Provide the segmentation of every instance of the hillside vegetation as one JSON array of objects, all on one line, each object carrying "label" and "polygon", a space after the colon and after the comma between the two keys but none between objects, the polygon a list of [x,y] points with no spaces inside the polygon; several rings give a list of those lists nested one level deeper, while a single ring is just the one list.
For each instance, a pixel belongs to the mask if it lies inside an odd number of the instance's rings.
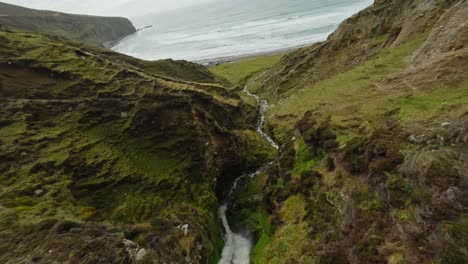
[{"label": "hillside vegetation", "polygon": [[[138,259],[139,263],[185,263],[187,258],[193,263],[216,262],[222,246],[221,235],[216,222],[217,199],[215,191],[216,181],[229,181],[229,172],[246,169],[261,163],[273,152],[267,143],[255,133],[256,109],[242,102],[238,96],[219,85],[207,71],[189,63],[162,62],[173,70],[161,70],[157,63],[141,61],[115,53],[70,42],[58,38],[2,27],[0,38],[0,262],[5,263],[56,262],[79,263],[133,263]],[[190,72],[187,80],[182,80],[183,72]],[[180,227],[188,224],[188,234]]]},{"label": "hillside vegetation", "polygon": [[135,33],[136,29],[128,19],[119,17],[103,17],[80,15],[75,15],[56,12],[30,9],[4,3],[0,3],[0,25],[5,25],[33,32],[38,32],[61,36],[73,40],[100,46],[108,46],[128,35]]},{"label": "hillside vegetation", "polygon": [[260,73],[281,60],[282,55],[274,55],[266,55],[235,62],[222,64],[209,68],[210,71],[216,75],[224,77],[233,87],[237,87],[245,85],[246,81],[254,75]]},{"label": "hillside vegetation", "polygon": [[252,87],[252,91],[261,94],[271,102],[267,115],[267,126],[276,139],[282,143],[278,158],[268,171],[260,175],[238,194],[238,226],[247,225],[255,230],[257,243],[251,258],[254,263],[468,263],[468,220],[466,214],[468,191],[468,10],[468,1],[396,0],[381,0],[346,21],[324,42],[300,49],[283,57],[279,63],[271,65]]},{"label": "hillside vegetation", "polygon": [[[60,36],[37,33],[40,28],[18,29],[0,21],[0,263],[218,263],[223,244],[221,229],[216,215],[220,200],[238,176],[265,165],[257,177],[240,179],[228,215],[234,233],[246,227],[253,231],[254,244],[251,263],[381,264],[425,263],[464,264],[468,262],[468,25],[468,0],[376,0],[373,5],[347,20],[325,41],[281,56],[268,56],[206,68],[189,62],[168,60],[149,62],[68,40]],[[254,99],[242,91],[246,83],[252,81],[249,89],[269,102],[265,128],[281,147],[277,152],[255,131],[258,118],[258,107]],[[32,10],[20,10],[27,17]]]}]

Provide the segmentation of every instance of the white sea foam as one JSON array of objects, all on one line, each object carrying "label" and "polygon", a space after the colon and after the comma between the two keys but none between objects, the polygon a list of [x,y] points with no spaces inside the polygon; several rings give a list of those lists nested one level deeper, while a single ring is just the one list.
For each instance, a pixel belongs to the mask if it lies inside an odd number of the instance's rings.
[{"label": "white sea foam", "polygon": [[371,4],[372,0],[220,0],[205,5],[172,11],[168,13],[149,15],[133,19],[137,26],[153,25],[153,28],[141,31],[121,41],[114,49],[120,52],[144,59],[154,60],[167,58],[191,60],[193,61],[206,60],[222,57],[252,54],[290,48],[325,40],[328,35],[335,30],[339,23],[348,17]]}]

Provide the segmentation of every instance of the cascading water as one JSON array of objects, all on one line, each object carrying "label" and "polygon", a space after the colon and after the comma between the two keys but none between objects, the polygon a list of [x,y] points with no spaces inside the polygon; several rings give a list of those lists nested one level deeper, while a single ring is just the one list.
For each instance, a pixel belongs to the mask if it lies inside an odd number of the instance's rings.
[{"label": "cascading water", "polygon": [[264,74],[266,73],[266,71],[261,74],[257,76],[254,80],[247,84],[245,86],[243,90],[246,94],[254,98],[259,106],[259,115],[260,117],[257,123],[257,127],[256,130],[264,139],[268,141],[270,145],[276,149],[279,149],[279,147],[274,141],[267,133],[263,131],[263,128],[265,120],[265,113],[268,107],[268,103],[266,100],[262,100],[259,96],[251,93],[248,89],[250,85],[251,84],[256,81]]},{"label": "cascading water", "polygon": [[[218,215],[222,223],[225,230],[225,238],[224,236],[225,243],[222,254],[222,257],[219,264],[249,264],[250,260],[250,254],[252,246],[252,242],[249,237],[241,234],[237,234],[232,231],[229,225],[227,217],[227,213],[229,205],[229,202],[238,185],[239,181],[245,178],[253,178],[264,170],[264,166],[254,173],[244,174],[235,179],[227,197],[227,202],[220,206],[218,211]],[[259,115],[260,117],[257,123],[257,131],[270,145],[276,149],[280,148],[269,135],[263,131],[263,127],[265,120],[265,113],[269,103],[265,100],[260,99],[260,97],[248,91],[249,86],[264,74],[263,73],[247,84],[245,86],[243,91],[250,96],[254,98],[259,106]]]}]

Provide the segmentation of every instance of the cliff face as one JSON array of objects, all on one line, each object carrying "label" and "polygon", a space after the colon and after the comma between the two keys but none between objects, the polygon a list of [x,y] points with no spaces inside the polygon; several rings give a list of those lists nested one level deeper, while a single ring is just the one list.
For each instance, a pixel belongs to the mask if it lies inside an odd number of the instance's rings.
[{"label": "cliff face", "polygon": [[[258,241],[252,256],[253,263],[466,263],[468,259],[467,245],[468,221],[466,214],[468,191],[468,22],[468,1],[427,1],[388,0],[380,1],[346,21],[326,41],[287,55],[263,75],[253,86],[271,102],[266,121],[271,132],[282,144],[279,156],[268,172],[263,174],[239,194],[241,222],[255,230]],[[260,188],[264,192],[261,200],[257,195]]]},{"label": "cliff face", "polygon": [[29,31],[46,33],[63,37],[73,40],[101,46],[105,46],[126,36],[137,31],[128,19],[119,17],[102,17],[66,14],[57,12],[45,11],[30,9],[3,3],[0,3],[0,24],[6,25]]},{"label": "cliff face", "polygon": [[[193,74],[190,81],[162,74],[157,70],[138,66],[147,63],[110,52],[67,42],[53,37],[2,28],[0,35],[0,214],[0,259],[2,263],[56,262],[79,263],[204,263],[217,260],[221,238],[216,221],[217,200],[215,192],[216,178],[220,181],[228,168],[241,168],[262,162],[270,153],[269,145],[253,131],[256,118],[256,109],[243,103],[237,95],[228,91],[202,74]],[[184,70],[188,71],[191,66],[186,64]]]}]

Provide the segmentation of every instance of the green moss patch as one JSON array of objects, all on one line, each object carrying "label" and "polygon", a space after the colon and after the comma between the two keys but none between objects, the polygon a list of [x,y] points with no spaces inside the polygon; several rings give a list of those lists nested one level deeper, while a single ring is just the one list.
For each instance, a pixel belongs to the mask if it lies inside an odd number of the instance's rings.
[{"label": "green moss patch", "polygon": [[248,77],[252,76],[252,74],[258,73],[270,67],[279,61],[282,55],[270,55],[268,56],[260,56],[253,58],[229,63],[225,63],[209,68],[209,70],[215,74],[224,78],[228,81],[234,86],[239,86],[243,85],[246,81]]}]

